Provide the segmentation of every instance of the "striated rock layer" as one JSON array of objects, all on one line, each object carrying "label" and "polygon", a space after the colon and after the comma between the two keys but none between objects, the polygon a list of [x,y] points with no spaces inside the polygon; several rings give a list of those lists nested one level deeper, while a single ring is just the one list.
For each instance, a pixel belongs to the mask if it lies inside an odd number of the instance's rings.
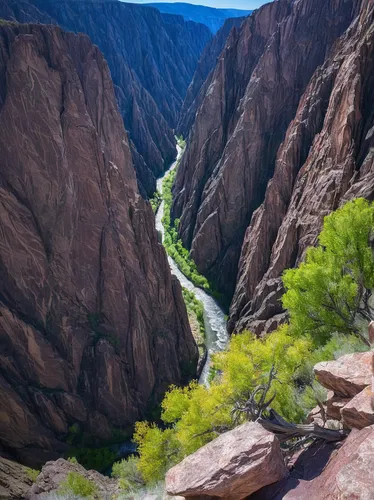
[{"label": "striated rock layer", "polygon": [[[368,157],[371,125],[372,47],[369,42],[372,22],[370,3],[357,0],[300,0],[296,2],[281,0],[263,6],[244,21],[240,29],[232,31],[214,70],[205,82],[206,94],[198,109],[174,187],[173,217],[180,218],[179,232],[199,268],[232,303],[229,327],[238,331],[249,326],[258,332],[273,328],[282,318],[280,275],[284,269],[300,261],[307,245],[314,244],[324,214],[337,207],[345,192],[350,189],[346,198],[371,192],[368,184],[364,190],[359,188],[360,177],[368,174],[371,166],[363,161]],[[353,177],[357,187],[349,187]]]},{"label": "striated rock layer", "polygon": [[201,24],[184,21],[181,16],[162,14],[157,9],[111,0],[98,2],[94,1],[62,0],[57,1],[43,0],[0,0],[0,17],[25,22],[45,22],[58,24],[65,29],[88,34],[93,42],[99,46],[109,64],[121,113],[132,143],[134,161],[141,190],[149,196],[155,189],[155,178],[163,172],[166,164],[173,160],[176,154],[173,133],[185,93],[194,73],[198,59],[205,45],[212,37],[208,28]]},{"label": "striated rock layer", "polygon": [[[280,277],[284,269],[297,265],[303,258],[307,247],[316,243],[317,237],[322,227],[323,217],[349,199],[362,196],[372,199],[374,194],[373,157],[374,96],[372,91],[374,83],[374,6],[372,0],[362,1],[360,12],[347,31],[336,43],[331,53],[322,66],[317,69],[300,101],[295,117],[289,127],[284,141],[278,152],[274,175],[267,188],[264,201],[253,217],[245,236],[240,261],[236,290],[231,309],[231,328],[238,330],[249,327],[256,331],[271,330],[282,317],[282,309],[279,300],[283,290]],[[357,8],[361,2],[355,2]]]},{"label": "striated rock layer", "polygon": [[217,33],[208,43],[202,53],[192,80],[188,88],[180,114],[177,127],[178,133],[186,138],[195,119],[196,114],[199,107],[206,94],[207,89],[210,83],[209,75],[214,69],[218,58],[224,47],[231,30],[235,27],[239,28],[245,18],[241,17],[227,19]]},{"label": "striated rock layer", "polygon": [[21,461],[34,465],[64,450],[69,427],[74,424],[98,440],[111,439],[113,429],[129,426],[159,401],[169,384],[186,381],[196,368],[198,352],[191,334],[179,283],[171,276],[164,249],[158,244],[151,207],[138,194],[129,144],[117,106],[107,64],[98,48],[92,45],[88,36],[62,32],[57,26],[2,24],[0,28],[0,402],[0,448],[11,451]]}]

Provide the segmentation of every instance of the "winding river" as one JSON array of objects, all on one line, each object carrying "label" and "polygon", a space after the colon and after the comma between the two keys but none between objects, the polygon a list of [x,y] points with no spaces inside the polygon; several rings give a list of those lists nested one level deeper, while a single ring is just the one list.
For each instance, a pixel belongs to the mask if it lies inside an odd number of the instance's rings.
[{"label": "winding river", "polygon": [[[221,350],[226,346],[228,339],[228,335],[226,325],[225,315],[223,311],[215,300],[201,289],[195,286],[178,268],[174,260],[169,256],[167,256],[172,274],[176,276],[182,287],[186,288],[194,293],[197,298],[203,303],[204,308],[205,342],[208,353],[206,362],[202,371],[199,382],[203,384],[208,384],[208,379],[211,354]],[[157,180],[157,189],[162,195],[162,183],[164,178],[169,172],[175,168],[184,151],[177,145],[178,154],[177,159],[164,174],[165,175]],[[164,202],[162,202],[156,214],[156,229],[161,233],[163,241],[164,235],[164,228],[162,223],[162,219],[164,214]]]}]

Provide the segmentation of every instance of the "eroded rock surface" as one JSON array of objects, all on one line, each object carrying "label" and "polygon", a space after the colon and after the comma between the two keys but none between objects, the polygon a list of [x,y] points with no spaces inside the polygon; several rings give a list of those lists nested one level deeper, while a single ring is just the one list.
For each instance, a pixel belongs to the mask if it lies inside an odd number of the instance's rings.
[{"label": "eroded rock surface", "polygon": [[374,396],[371,387],[367,387],[348,402],[340,411],[343,425],[348,428],[353,428],[360,429],[374,424],[374,410],[373,406]]},{"label": "eroded rock surface", "polygon": [[113,430],[131,425],[157,402],[170,384],[184,382],[196,370],[198,352],[191,334],[179,283],[171,276],[164,249],[158,242],[151,208],[138,193],[128,140],[117,106],[108,67],[99,49],[84,35],[74,35],[54,26],[2,24],[0,30],[0,341],[0,444],[23,462],[37,465],[65,450],[69,426],[74,424],[98,440],[111,438]]},{"label": "eroded rock surface", "polygon": [[25,499],[33,483],[31,479],[27,474],[25,467],[20,464],[2,457],[0,457],[0,500]]},{"label": "eroded rock surface", "polygon": [[216,497],[228,500],[238,500],[242,499],[266,485],[282,479],[287,473],[280,447],[279,442],[275,436],[256,423],[246,423],[220,436],[183,460],[181,463],[169,470],[166,476],[166,489],[168,494],[186,496],[184,497],[209,498]]},{"label": "eroded rock surface", "polygon": [[[254,214],[246,232],[240,258],[236,289],[231,308],[229,329],[238,331],[247,328],[260,332],[273,330],[284,317],[280,300],[283,290],[280,276],[284,269],[298,265],[304,257],[307,247],[315,244],[323,223],[323,217],[349,199],[361,196],[371,199],[374,192],[373,177],[373,107],[374,43],[373,1],[353,2],[351,13],[354,19],[350,27],[334,46],[323,65],[316,70],[299,102],[297,111],[289,126],[283,143],[277,152],[274,174],[267,187],[263,203]],[[326,8],[347,7],[348,3],[325,1]],[[306,7],[308,2],[304,0],[297,3],[299,7]]]},{"label": "eroded rock surface", "polygon": [[[245,233],[253,213],[263,201],[267,184],[274,174],[278,150],[297,111],[301,98],[318,66],[322,64],[337,38],[344,33],[354,18],[358,1],[304,0],[296,2],[282,0],[264,5],[247,18],[237,32],[232,31],[211,77],[205,98],[199,108],[175,182],[173,216],[180,219],[179,232],[185,245],[189,248],[199,270],[211,279],[218,290],[231,297],[235,287],[238,264]],[[261,266],[252,265],[245,269],[245,280],[253,280]],[[259,241],[256,245],[264,263],[268,264],[268,249]],[[278,220],[282,213],[276,208],[269,216]],[[266,236],[268,229],[264,224],[261,229]],[[236,316],[237,305],[231,314]],[[277,313],[275,306],[272,314]],[[245,306],[241,302],[240,310]]]},{"label": "eroded rock surface", "polygon": [[373,352],[364,352],[362,353],[356,353],[345,355],[333,361],[321,362],[315,365],[314,372],[317,380],[325,387],[333,391],[335,395],[348,398],[352,398],[362,391],[366,387],[371,384]]},{"label": "eroded rock surface", "polygon": [[63,459],[59,459],[56,461],[50,461],[45,464],[28,493],[27,499],[32,500],[40,498],[48,498],[48,493],[57,492],[61,484],[67,477],[70,472],[78,474],[95,484],[97,489],[98,498],[108,500],[119,494],[119,490],[118,481],[103,475],[94,470],[87,470],[79,464],[72,463]]},{"label": "eroded rock surface", "polygon": [[88,34],[93,42],[99,46],[109,64],[121,113],[132,144],[134,161],[140,186],[144,193],[151,194],[156,188],[155,179],[175,157],[176,153],[173,133],[187,88],[191,81],[200,55],[205,45],[212,38],[208,28],[201,24],[184,21],[182,17],[159,13],[157,9],[116,1],[83,1],[69,0],[56,2],[47,0],[0,0],[0,17],[23,22],[38,22],[58,24],[65,29]]}]

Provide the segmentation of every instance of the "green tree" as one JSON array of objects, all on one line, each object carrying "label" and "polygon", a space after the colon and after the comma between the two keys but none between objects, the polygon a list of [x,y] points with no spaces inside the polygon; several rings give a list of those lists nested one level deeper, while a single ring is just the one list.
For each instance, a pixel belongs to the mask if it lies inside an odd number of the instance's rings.
[{"label": "green tree", "polygon": [[371,305],[372,290],[374,286],[374,262],[371,241],[374,225],[374,205],[366,200],[360,198],[348,203],[324,219],[324,223],[317,247],[308,249],[305,261],[296,269],[287,270],[283,277],[286,292],[283,297],[283,305],[289,312],[291,325],[297,334],[311,333],[317,342],[325,342],[335,331],[346,334],[353,333],[367,343],[366,335],[368,322],[374,319],[374,311]]}]

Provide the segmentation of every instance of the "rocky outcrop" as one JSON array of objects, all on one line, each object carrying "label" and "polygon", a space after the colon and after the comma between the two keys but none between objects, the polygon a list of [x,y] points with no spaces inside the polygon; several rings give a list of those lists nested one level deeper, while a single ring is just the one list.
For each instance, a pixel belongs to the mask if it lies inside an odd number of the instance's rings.
[{"label": "rocky outcrop", "polygon": [[88,480],[96,486],[97,494],[97,498],[108,500],[117,497],[120,492],[118,481],[103,475],[93,470],[87,470],[78,463],[72,463],[63,459],[59,459],[56,461],[48,461],[43,467],[35,482],[30,489],[27,495],[27,500],[34,500],[40,498],[46,498],[48,493],[57,492],[69,473],[73,473],[78,474]]},{"label": "rocky outcrop", "polygon": [[374,395],[370,387],[367,387],[357,395],[340,410],[342,422],[344,427],[352,429],[353,428],[360,429],[374,424],[374,409],[372,403]]},{"label": "rocky outcrop", "polygon": [[[372,0],[352,2],[352,10],[343,14],[346,20],[361,7],[359,14],[346,32],[337,42],[323,64],[315,72],[299,103],[297,112],[289,126],[284,141],[277,153],[274,175],[268,185],[263,203],[254,214],[246,232],[240,258],[236,289],[231,308],[229,329],[238,331],[248,328],[258,332],[273,330],[284,319],[280,299],[283,291],[280,277],[284,269],[297,265],[303,258],[307,247],[315,244],[322,225],[323,217],[349,199],[361,196],[371,199],[374,193],[373,174],[373,125],[374,43],[374,9]],[[342,2],[325,2],[326,7],[338,6]],[[298,3],[299,7],[307,6],[308,2],[304,0]]]},{"label": "rocky outcrop", "polygon": [[[218,290],[230,298],[234,291],[239,259],[246,230],[254,212],[263,201],[267,183],[273,175],[278,150],[295,115],[301,98],[318,66],[322,64],[337,38],[348,28],[356,12],[357,0],[312,0],[301,0],[297,2],[282,0],[265,5],[246,19],[239,30],[231,33],[214,71],[205,98],[199,108],[175,182],[173,216],[180,218],[179,233],[185,245],[190,249],[199,271],[207,276]],[[241,300],[242,292],[237,290],[240,297],[235,297],[232,314],[236,322],[246,302]],[[258,272],[256,266],[245,267],[245,276]],[[266,250],[259,241],[258,246],[261,257],[265,258]],[[276,209],[269,217],[279,218]],[[291,241],[295,234],[286,233]]]},{"label": "rocky outcrop", "polygon": [[268,484],[274,483],[287,475],[287,471],[280,448],[279,442],[273,434],[267,431],[258,423],[247,423],[223,434],[183,460],[181,463],[169,470],[166,476],[166,489],[168,494],[199,498],[223,498],[227,500],[240,500]]},{"label": "rocky outcrop", "polygon": [[0,24],[0,325],[0,447],[10,451],[22,462],[37,465],[62,452],[71,426],[91,436],[92,442],[111,438],[113,430],[126,428],[158,402],[169,385],[186,381],[196,368],[198,352],[191,334],[179,283],[171,276],[165,252],[158,242],[151,207],[138,194],[128,140],[117,106],[108,67],[101,53],[86,36],[63,32],[57,26]]},{"label": "rocky outcrop", "polygon": [[190,130],[195,119],[197,111],[205,96],[213,75],[209,75],[214,69],[218,59],[225,45],[227,39],[233,27],[239,28],[245,17],[227,19],[217,33],[206,46],[202,53],[194,75],[192,81],[187,90],[186,96],[183,103],[177,127],[178,134],[187,137]]},{"label": "rocky outcrop", "polygon": [[28,476],[26,468],[20,464],[2,457],[0,457],[0,500],[21,499],[25,499],[33,483],[32,479]]},{"label": "rocky outcrop", "polygon": [[351,398],[355,396],[359,393],[366,387],[371,384],[373,352],[364,352],[345,355],[334,361],[321,362],[314,366],[314,371],[317,381],[326,388],[334,392],[336,396]]},{"label": "rocky outcrop", "polygon": [[372,473],[372,466],[374,459],[374,425],[364,429],[352,431],[341,447],[334,449],[336,445],[316,443],[301,454],[290,473],[289,477],[280,482],[262,489],[250,497],[250,500],[371,500],[374,486],[374,477]]},{"label": "rocky outcrop", "polygon": [[183,99],[194,72],[202,50],[211,37],[210,31],[206,26],[191,22],[185,22],[181,16],[163,15],[156,9],[117,1],[82,1],[70,0],[54,1],[44,0],[16,1],[0,0],[0,17],[25,22],[53,22],[68,30],[87,33],[93,42],[99,46],[108,62],[116,91],[119,107],[135,151],[134,159],[141,190],[150,195],[155,189],[155,176],[159,176],[166,166],[176,155],[173,132]]}]

